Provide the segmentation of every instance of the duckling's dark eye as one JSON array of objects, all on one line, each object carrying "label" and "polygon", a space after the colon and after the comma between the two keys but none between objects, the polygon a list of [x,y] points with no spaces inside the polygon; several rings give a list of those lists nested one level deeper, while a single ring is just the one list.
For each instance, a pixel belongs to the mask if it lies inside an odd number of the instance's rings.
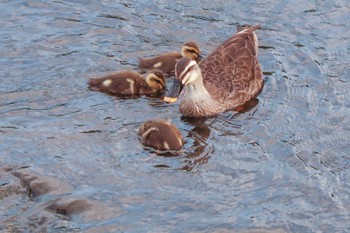
[{"label": "duckling's dark eye", "polygon": [[191,49],[186,49],[187,52],[192,53],[196,53],[196,51]]},{"label": "duckling's dark eye", "polygon": [[160,84],[162,84],[160,80],[153,78],[151,80],[156,82]]}]

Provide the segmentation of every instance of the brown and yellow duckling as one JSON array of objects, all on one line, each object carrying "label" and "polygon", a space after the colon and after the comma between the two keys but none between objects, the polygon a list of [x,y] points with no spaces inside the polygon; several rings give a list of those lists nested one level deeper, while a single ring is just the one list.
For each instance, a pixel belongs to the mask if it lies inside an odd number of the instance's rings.
[{"label": "brown and yellow duckling", "polygon": [[197,62],[184,57],[177,62],[175,69],[175,73],[176,77],[173,86],[163,99],[167,102],[175,102],[185,86],[186,90],[182,98],[180,105],[180,112],[184,115],[191,117],[197,117],[210,116],[231,109],[236,109],[259,95],[264,85],[262,70],[257,57],[258,51],[258,41],[254,31],[260,27],[260,25],[256,25],[251,27],[245,28],[226,40],[214,50],[206,57],[197,64]]},{"label": "brown and yellow duckling", "polygon": [[136,72],[132,71],[123,71],[114,73],[98,78],[91,78],[89,81],[89,88],[94,91],[99,91],[108,93],[113,95],[124,96],[129,96],[146,95],[155,93],[159,93],[165,90],[165,78],[161,70],[154,70],[147,74],[146,78]]},{"label": "brown and yellow duckling", "polygon": [[169,122],[165,120],[159,119],[161,120],[150,120],[145,122],[141,125],[139,129],[139,133],[142,143],[146,146],[152,147],[159,151],[163,151],[172,150],[177,151],[181,149],[184,143],[184,140],[180,132],[174,125]]},{"label": "brown and yellow duckling", "polygon": [[181,49],[181,53],[175,52],[168,52],[152,58],[140,58],[138,67],[141,71],[145,71],[153,69],[157,69],[161,70],[164,74],[170,75],[174,73],[174,70],[176,62],[183,57],[187,57],[193,60],[199,61],[200,59],[200,50],[196,43],[194,42],[188,42],[184,44],[183,45]]}]

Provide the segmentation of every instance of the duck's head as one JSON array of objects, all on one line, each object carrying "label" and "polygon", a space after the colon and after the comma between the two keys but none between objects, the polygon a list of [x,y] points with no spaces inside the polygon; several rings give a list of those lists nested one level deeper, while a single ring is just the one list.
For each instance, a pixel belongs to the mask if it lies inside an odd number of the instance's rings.
[{"label": "duck's head", "polygon": [[165,78],[163,73],[161,70],[155,69],[156,70],[152,70],[146,77],[146,82],[148,86],[157,90],[164,90],[165,88]]},{"label": "duck's head", "polygon": [[184,43],[181,49],[181,54],[183,57],[187,57],[193,60],[198,60],[200,57],[200,50],[196,43],[194,42],[188,42]]},{"label": "duck's head", "polygon": [[184,86],[195,82],[201,77],[201,71],[196,61],[189,59],[191,58],[183,57],[176,63],[175,70],[175,77],[174,82],[172,86],[165,96],[164,99],[165,102],[171,103],[176,101]]},{"label": "duck's head", "polygon": [[139,131],[140,138],[145,146],[152,147],[160,151],[167,151],[172,150],[177,151],[181,150],[182,146],[183,146],[184,142],[183,136],[182,136],[180,131],[176,127],[176,126],[165,120],[161,119],[157,120],[149,120],[145,122],[140,126]]}]

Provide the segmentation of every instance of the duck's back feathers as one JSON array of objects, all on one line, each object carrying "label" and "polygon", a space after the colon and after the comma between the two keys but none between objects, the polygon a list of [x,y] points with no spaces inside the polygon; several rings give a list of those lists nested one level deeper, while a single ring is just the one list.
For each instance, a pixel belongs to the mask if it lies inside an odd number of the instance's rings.
[{"label": "duck's back feathers", "polygon": [[203,81],[204,85],[212,98],[216,100],[227,109],[231,108],[243,103],[256,96],[262,90],[263,82],[261,68],[257,59],[257,48],[254,40],[252,36],[253,31],[261,26],[257,25],[243,30],[228,39],[217,48],[199,63],[202,73]]},{"label": "duck's back feathers", "polygon": [[176,62],[182,57],[180,53],[176,52],[170,52],[151,58],[140,58],[138,68],[143,72],[153,69],[157,69],[161,70],[164,74],[168,74],[168,75],[173,73]]},{"label": "duck's back feathers", "polygon": [[142,95],[146,94],[150,94],[156,92],[156,90],[149,87],[145,81],[144,77],[138,73],[133,71],[123,71],[114,73],[98,78],[93,78],[89,80],[89,88],[94,91],[99,91],[108,93],[113,95],[124,96]]},{"label": "duck's back feathers", "polygon": [[180,132],[174,125],[169,122],[165,120],[150,120],[145,122],[140,126],[139,130],[139,134],[142,142],[145,146],[149,146],[161,151],[170,150],[179,150],[183,147],[184,142],[183,138]]}]

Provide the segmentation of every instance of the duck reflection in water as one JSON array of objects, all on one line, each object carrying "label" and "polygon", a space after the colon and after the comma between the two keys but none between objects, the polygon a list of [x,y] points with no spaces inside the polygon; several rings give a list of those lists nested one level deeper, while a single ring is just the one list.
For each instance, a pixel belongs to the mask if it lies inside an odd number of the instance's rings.
[{"label": "duck reflection in water", "polygon": [[190,151],[184,157],[183,165],[180,169],[187,171],[191,171],[199,165],[207,163],[211,155],[214,151],[214,147],[212,144],[208,143],[208,139],[211,133],[209,126],[206,122],[209,118],[193,118],[182,116],[181,119],[186,124],[194,126],[192,130],[188,132],[188,138],[193,140],[193,145],[186,150]]},{"label": "duck reflection in water", "polygon": [[215,150],[214,143],[210,142],[211,129],[211,125],[217,123],[221,124],[226,123],[234,118],[236,118],[239,114],[243,114],[252,110],[259,103],[258,99],[254,98],[243,105],[238,107],[234,112],[233,116],[228,118],[225,116],[221,115],[210,117],[195,118],[182,116],[181,121],[189,125],[193,126],[192,130],[188,134],[186,138],[193,140],[193,145],[185,151],[189,152],[184,157],[183,165],[180,169],[187,171],[193,171],[197,167],[208,162],[211,156]]}]

